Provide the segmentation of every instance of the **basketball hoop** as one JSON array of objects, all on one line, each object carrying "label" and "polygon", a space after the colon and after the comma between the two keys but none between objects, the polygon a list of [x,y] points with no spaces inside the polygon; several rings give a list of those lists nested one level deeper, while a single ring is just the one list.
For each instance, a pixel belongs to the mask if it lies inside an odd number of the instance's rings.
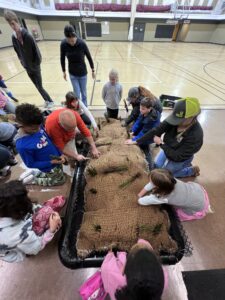
[{"label": "basketball hoop", "polygon": [[91,18],[89,17],[94,17],[95,13],[94,12],[94,3],[92,2],[87,1],[83,2],[79,2],[79,6],[80,16],[86,19]]}]

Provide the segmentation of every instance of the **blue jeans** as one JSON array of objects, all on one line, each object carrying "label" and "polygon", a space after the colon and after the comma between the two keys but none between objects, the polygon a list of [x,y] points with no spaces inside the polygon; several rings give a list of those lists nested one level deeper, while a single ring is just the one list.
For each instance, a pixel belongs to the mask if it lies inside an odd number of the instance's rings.
[{"label": "blue jeans", "polygon": [[192,159],[193,161],[193,156],[189,159],[182,162],[175,162],[168,159],[165,154],[163,150],[160,150],[160,151],[155,160],[155,168],[163,168],[168,169],[172,173],[174,177],[179,177],[177,178],[193,176],[194,175],[194,171],[192,166],[191,165]]},{"label": "blue jeans", "polygon": [[16,107],[15,106],[12,102],[8,101],[7,101],[5,106],[3,110],[1,107],[0,111],[0,115],[13,114],[15,114]]},{"label": "blue jeans", "polygon": [[[87,101],[87,88],[86,90],[87,82],[87,75],[83,76],[75,76],[69,73],[71,82],[72,83],[74,92],[78,98],[82,100],[86,107],[88,106]],[[83,97],[80,97],[80,93],[81,95]]]},{"label": "blue jeans", "polygon": [[153,168],[153,163],[152,156],[151,152],[150,145],[139,145],[140,149],[144,152],[146,161],[147,161],[149,170],[150,172]]},{"label": "blue jeans", "polygon": [[1,144],[0,145],[0,169],[4,168],[8,163],[12,155],[8,148]]}]

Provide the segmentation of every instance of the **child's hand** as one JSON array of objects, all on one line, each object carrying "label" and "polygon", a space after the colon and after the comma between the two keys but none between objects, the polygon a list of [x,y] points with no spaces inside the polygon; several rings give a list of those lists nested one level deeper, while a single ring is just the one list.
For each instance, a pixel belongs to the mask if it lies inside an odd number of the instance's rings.
[{"label": "child's hand", "polygon": [[66,156],[64,155],[59,156],[59,157],[52,155],[49,156],[52,157],[51,163],[57,165],[61,165],[66,163],[67,161]]},{"label": "child's hand", "polygon": [[125,144],[128,145],[133,145],[138,144],[134,141],[131,140],[133,139],[129,139],[125,141]]},{"label": "child's hand", "polygon": [[154,140],[153,138],[155,144],[160,145],[162,143],[162,139],[160,137],[156,136],[154,136]]},{"label": "child's hand", "polygon": [[54,164],[63,164],[67,161],[66,160],[65,156],[61,155],[63,156],[58,157],[60,158],[55,158],[51,160],[51,163]]},{"label": "child's hand", "polygon": [[61,227],[62,223],[61,219],[58,213],[56,212],[54,212],[50,215],[49,220],[49,229],[51,233],[54,233]]}]

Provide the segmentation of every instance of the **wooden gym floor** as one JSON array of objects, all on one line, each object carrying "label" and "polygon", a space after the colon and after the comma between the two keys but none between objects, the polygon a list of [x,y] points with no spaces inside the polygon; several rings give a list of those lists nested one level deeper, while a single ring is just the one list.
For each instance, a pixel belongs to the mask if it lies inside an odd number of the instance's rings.
[{"label": "wooden gym floor", "polygon": [[[196,180],[205,187],[209,194],[211,204],[215,212],[202,220],[184,223],[184,227],[193,247],[193,255],[189,257],[184,257],[181,262],[174,266],[167,267],[169,275],[169,287],[163,296],[163,300],[187,300],[186,291],[181,276],[181,271],[225,268],[225,242],[224,237],[225,220],[224,216],[225,208],[225,177],[224,166],[225,156],[225,114],[223,101],[225,88],[224,61],[225,51],[223,46],[200,44],[145,43],[141,44],[129,43],[109,43],[89,42],[88,44],[96,63],[98,63],[97,80],[93,94],[93,108],[104,108],[101,98],[101,89],[103,84],[107,79],[107,73],[112,66],[120,71],[120,81],[124,87],[124,97],[129,87],[141,84],[151,89],[155,95],[168,94],[182,96],[195,96],[199,98],[204,108],[220,108],[219,110],[209,109],[203,109],[199,118],[204,130],[204,144],[200,152],[195,156],[194,163],[200,166],[201,174]],[[57,250],[57,239],[36,256],[27,258],[22,264],[9,264],[0,262],[0,300],[9,300],[23,299],[30,300],[80,300],[77,290],[81,285],[96,269],[71,270],[64,267],[59,260]],[[5,79],[11,78],[6,82],[16,96],[22,100],[41,105],[43,102],[20,65],[11,48],[0,50],[0,70]],[[70,82],[63,82],[59,62],[59,42],[41,42],[39,44],[43,57],[42,71],[45,87],[59,105],[66,92],[71,89]],[[45,193],[33,190],[33,194],[41,202],[47,197]],[[93,81],[89,77],[88,84],[89,99],[90,101],[93,88]],[[17,178],[20,171],[17,166],[13,171],[12,178]],[[67,195],[70,183],[62,190]],[[163,118],[169,113],[163,112]],[[51,193],[58,193],[57,188]]]},{"label": "wooden gym floor", "polygon": [[[140,85],[147,87],[157,96],[165,94],[184,97],[189,96],[193,96],[198,97],[203,106],[209,108],[225,108],[225,50],[224,46],[210,44],[182,43],[143,43],[111,42],[87,42],[95,64],[95,68],[97,72],[96,83],[92,80],[89,66],[87,61],[89,74],[88,79],[88,99],[89,103],[96,108],[104,108],[104,104],[101,98],[101,92],[103,84],[108,80],[109,69],[114,68],[118,70],[120,81],[124,89],[123,98],[127,97],[127,93],[130,87]],[[18,60],[13,48],[0,49],[0,70],[9,87],[22,102],[28,102],[42,105],[43,101]],[[59,54],[60,41],[38,43],[43,57],[42,68],[43,85],[58,105],[63,101],[66,92],[72,89],[70,79],[66,82],[62,77]]]}]

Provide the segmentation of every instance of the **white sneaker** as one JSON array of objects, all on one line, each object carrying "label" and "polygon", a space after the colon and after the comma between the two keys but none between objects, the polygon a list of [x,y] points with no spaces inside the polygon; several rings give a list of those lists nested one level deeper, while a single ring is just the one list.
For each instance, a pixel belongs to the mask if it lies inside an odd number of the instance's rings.
[{"label": "white sneaker", "polygon": [[53,101],[51,102],[47,102],[46,100],[44,107],[45,108],[51,108],[55,106],[53,105],[55,105]]},{"label": "white sneaker", "polygon": [[19,178],[19,181],[22,181],[27,177],[31,175],[32,175],[33,171],[31,168],[30,170],[28,170],[22,173]]},{"label": "white sneaker", "polygon": [[0,169],[0,176],[6,177],[10,172],[11,167],[9,166],[5,166],[4,168]]},{"label": "white sneaker", "polygon": [[41,171],[37,169],[28,169],[28,170],[24,172],[20,175],[19,180],[22,181],[27,177],[29,177],[31,175],[35,176],[39,175]]},{"label": "white sneaker", "polygon": [[34,180],[34,175],[32,174],[24,178],[22,182],[24,183],[22,184],[32,184]]}]

